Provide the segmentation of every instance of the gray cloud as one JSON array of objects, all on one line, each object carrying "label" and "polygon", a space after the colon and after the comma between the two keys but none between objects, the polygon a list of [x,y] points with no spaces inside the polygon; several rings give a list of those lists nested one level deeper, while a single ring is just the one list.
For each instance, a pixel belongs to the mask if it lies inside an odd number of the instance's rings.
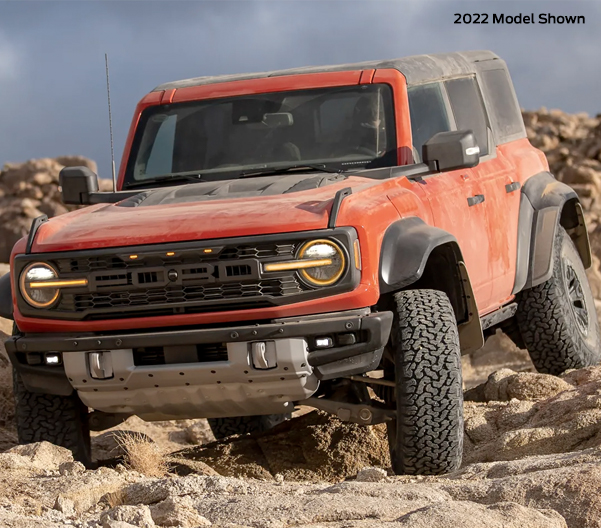
[{"label": "gray cloud", "polygon": [[[0,162],[75,153],[97,159],[102,177],[110,176],[108,126],[104,73],[104,52],[110,53],[116,153],[118,162],[136,102],[157,84],[180,78],[396,57],[413,54],[483,48],[494,50],[509,63],[521,104],[526,108],[557,107],[570,111],[601,112],[598,89],[601,84],[601,72],[597,66],[601,40],[598,30],[601,6],[593,2],[349,1],[221,1],[209,2],[105,2],[0,2]],[[586,15],[585,26],[485,26],[453,24],[453,13],[484,13],[544,13]]]}]

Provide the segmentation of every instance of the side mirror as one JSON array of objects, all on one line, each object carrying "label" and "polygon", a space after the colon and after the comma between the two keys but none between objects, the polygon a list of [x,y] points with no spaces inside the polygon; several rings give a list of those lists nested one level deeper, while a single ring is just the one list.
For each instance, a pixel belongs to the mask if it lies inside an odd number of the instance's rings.
[{"label": "side mirror", "polygon": [[97,175],[87,167],[81,167],[64,167],[59,174],[59,183],[62,194],[62,200],[65,204],[84,205],[92,204],[90,195],[99,191]]},{"label": "side mirror", "polygon": [[478,146],[474,135],[472,131],[451,131],[437,133],[425,143],[422,148],[422,159],[431,169],[440,172],[473,167],[479,164],[479,154],[480,150]]}]

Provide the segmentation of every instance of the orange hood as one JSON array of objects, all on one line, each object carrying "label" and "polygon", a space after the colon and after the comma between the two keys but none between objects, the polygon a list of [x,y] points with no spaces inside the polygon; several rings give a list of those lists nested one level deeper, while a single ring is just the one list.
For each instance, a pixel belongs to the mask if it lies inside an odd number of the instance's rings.
[{"label": "orange hood", "polygon": [[140,191],[138,195],[115,204],[103,204],[87,207],[52,219],[41,226],[31,251],[36,252],[63,251],[160,243],[322,229],[326,228],[334,196],[338,190],[351,186],[354,195],[382,182],[359,177],[328,174],[293,175],[260,177],[249,179],[200,183]]}]

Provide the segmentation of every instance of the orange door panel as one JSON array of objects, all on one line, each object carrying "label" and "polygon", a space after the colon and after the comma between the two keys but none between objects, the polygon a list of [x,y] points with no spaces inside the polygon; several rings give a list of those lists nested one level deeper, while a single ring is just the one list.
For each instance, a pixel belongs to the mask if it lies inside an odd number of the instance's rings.
[{"label": "orange door panel", "polygon": [[480,311],[486,309],[491,303],[491,279],[488,273],[490,252],[490,247],[487,232],[487,222],[485,204],[482,200],[483,188],[474,176],[471,170],[461,170],[435,175],[424,179],[425,184],[428,188],[428,200],[430,201],[434,225],[451,233],[456,237],[460,246],[470,278],[477,304]]},{"label": "orange door panel", "polygon": [[517,238],[520,196],[520,182],[514,182],[515,166],[498,150],[496,158],[483,162],[471,170],[483,189],[488,228],[487,236],[490,246],[489,274],[493,281],[491,295],[493,303],[500,304],[506,301],[511,295],[514,283],[516,266]]}]

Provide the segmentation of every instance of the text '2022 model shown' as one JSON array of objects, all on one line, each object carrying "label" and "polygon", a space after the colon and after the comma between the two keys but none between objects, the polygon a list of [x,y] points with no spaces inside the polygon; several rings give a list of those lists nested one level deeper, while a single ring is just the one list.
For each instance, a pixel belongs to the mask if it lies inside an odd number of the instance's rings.
[{"label": "text '2022 model shown'", "polygon": [[581,203],[573,190],[550,175],[544,154],[530,145],[505,62],[489,51],[408,57],[396,60],[223,77],[204,77],[163,84],[142,99],[136,110],[122,160],[116,193],[99,193],[96,175],[86,168],[64,168],[60,177],[64,202],[89,206],[53,219],[39,218],[12,251],[10,276],[0,279],[0,316],[14,318],[15,329],[6,346],[14,367],[19,441],[48,440],[72,449],[78,459],[90,463],[90,429],[107,429],[133,414],[148,420],[206,417],[217,437],[266,429],[289,417],[296,405],[312,406],[359,424],[387,423],[393,469],[398,474],[440,474],[460,466],[463,439],[461,355],[480,349],[486,337],[500,328],[529,353],[538,371],[553,374],[599,362],[599,326],[585,271],[592,261]]}]

